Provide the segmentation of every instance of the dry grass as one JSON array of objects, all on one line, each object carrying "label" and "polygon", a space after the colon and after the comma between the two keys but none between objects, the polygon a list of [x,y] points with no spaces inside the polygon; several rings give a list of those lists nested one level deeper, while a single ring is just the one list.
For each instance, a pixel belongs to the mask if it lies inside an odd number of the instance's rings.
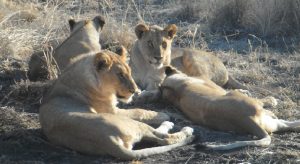
[{"label": "dry grass", "polygon": [[225,0],[227,1],[219,0],[192,0],[190,1],[179,1],[182,7],[178,14],[182,19],[186,19],[201,20],[206,21],[210,24],[212,31],[220,31],[237,29],[241,28],[246,30],[251,33],[261,36],[284,35],[289,35],[298,34],[300,31],[300,0],[284,0],[286,1],[278,0]]},{"label": "dry grass", "polygon": [[[27,81],[26,72],[28,59],[33,52],[44,51],[46,56],[52,53],[51,51],[69,35],[69,30],[67,20],[71,17],[78,19],[91,18],[99,14],[105,16],[107,22],[100,37],[100,42],[103,47],[108,47],[121,44],[129,49],[136,38],[133,31],[136,24],[141,21],[150,24],[156,24],[163,26],[169,23],[174,23],[180,28],[174,42],[174,46],[181,47],[188,47],[213,51],[223,60],[231,75],[249,86],[258,86],[272,91],[279,100],[279,107],[270,110],[274,112],[281,118],[292,120],[300,118],[300,54],[284,47],[299,47],[297,42],[286,42],[280,47],[270,48],[267,41],[268,37],[272,39],[272,35],[290,35],[300,32],[299,21],[299,0],[213,0],[165,1],[149,0],[145,1],[133,0],[129,1],[115,0],[84,1],[78,0],[0,0],[0,82],[0,115],[3,114],[0,130],[17,131],[22,122],[22,129],[26,130],[26,136],[34,135],[39,139],[43,138],[40,132],[27,133],[30,128],[39,128],[38,117],[38,106],[47,87]],[[230,162],[239,163],[243,162],[262,163],[271,161],[280,163],[284,159],[298,160],[300,152],[298,143],[299,138],[296,133],[273,136],[271,148],[248,148],[231,153],[219,153],[194,150],[190,145],[172,152],[141,160],[146,163],[181,163],[187,161],[194,163],[201,161],[208,163],[226,163]],[[78,159],[89,160],[98,162],[105,159],[103,163],[118,162],[111,159],[79,155],[73,152],[66,153],[52,148],[48,145],[41,146],[40,141],[36,143],[30,140],[22,142],[15,133],[10,133],[10,142],[0,139],[0,147],[9,147],[9,152],[0,148],[0,154],[5,154],[9,157],[0,156],[0,160],[15,161],[21,161],[26,158],[35,161],[44,161],[49,159],[53,163],[62,162],[69,163],[73,161],[78,162]],[[178,110],[159,104],[148,104],[142,107],[156,111],[162,110],[173,114],[177,125],[190,125]],[[236,137],[236,135],[215,132],[196,126],[195,133],[200,134],[201,141],[209,141],[217,138],[221,139]],[[251,35],[232,35],[238,30]],[[263,97],[261,92],[253,92],[253,97]],[[17,150],[11,142],[16,142],[19,146]],[[264,153],[271,151],[276,155]],[[268,36],[262,41],[261,36]],[[32,120],[31,114],[35,117]],[[295,35],[296,39],[300,37]]]},{"label": "dry grass", "polygon": [[111,17],[107,17],[106,19],[106,23],[102,32],[100,39],[100,44],[104,46],[104,48],[107,47],[109,47],[116,44],[125,46],[125,48],[129,49],[131,48],[133,43],[136,38],[135,39],[135,34],[133,33],[133,29],[124,22],[118,22],[112,18]]},{"label": "dry grass", "polygon": [[[2,6],[7,7],[5,13],[3,13],[7,15],[0,20],[1,31],[0,29],[1,36],[0,40],[7,40],[9,43],[6,51],[12,51],[14,57],[28,58],[34,51],[43,50],[44,47],[48,47],[49,44],[57,44],[56,42],[63,39],[66,34],[65,33],[66,26],[62,22],[61,20],[66,19],[62,11],[56,10],[56,7],[45,5],[47,6],[42,7],[38,4],[29,3],[21,4],[10,2],[12,3],[6,4],[2,4]],[[23,7],[24,8],[30,8],[24,11],[19,9]],[[6,54],[1,54],[2,56]]]},{"label": "dry grass", "polygon": [[[0,45],[0,56],[13,56],[16,58],[28,58],[33,52],[42,51],[48,52],[49,47],[55,47],[64,39],[69,35],[67,21],[69,18],[82,19],[87,19],[95,16],[97,11],[106,17],[106,24],[103,31],[100,42],[103,46],[116,43],[124,45],[126,48],[130,48],[135,38],[135,36],[130,26],[125,21],[117,21],[113,18],[109,12],[114,8],[114,2],[108,0],[99,2],[91,1],[84,2],[66,0],[62,1],[56,0],[49,0],[41,2],[34,0],[25,3],[19,0],[11,1],[6,1],[2,0],[0,3],[0,15]],[[24,3],[27,10],[22,10]]]}]

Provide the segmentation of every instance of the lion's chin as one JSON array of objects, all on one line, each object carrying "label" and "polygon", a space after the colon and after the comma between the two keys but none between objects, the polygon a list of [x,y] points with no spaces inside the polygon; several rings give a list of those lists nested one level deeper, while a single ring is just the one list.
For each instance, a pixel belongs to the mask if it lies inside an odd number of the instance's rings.
[{"label": "lion's chin", "polygon": [[131,102],[132,102],[133,93],[131,96],[127,98],[124,96],[117,95],[117,97],[118,101],[122,102],[126,104],[130,103]]},{"label": "lion's chin", "polygon": [[153,62],[149,61],[150,65],[155,68],[159,68],[158,69],[163,67],[163,63],[159,62]]}]

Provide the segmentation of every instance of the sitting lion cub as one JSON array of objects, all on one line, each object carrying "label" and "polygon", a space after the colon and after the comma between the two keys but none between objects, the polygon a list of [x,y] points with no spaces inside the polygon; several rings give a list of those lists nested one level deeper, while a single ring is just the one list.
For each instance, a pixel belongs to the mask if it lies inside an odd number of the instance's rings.
[{"label": "sitting lion cub", "polygon": [[129,64],[132,69],[133,77],[140,88],[148,91],[157,89],[164,77],[164,73],[158,70],[163,66],[170,65],[170,64],[190,76],[201,76],[210,79],[220,86],[228,85],[228,87],[234,88],[247,89],[228,75],[228,71],[220,59],[208,52],[179,48],[172,48],[172,42],[177,30],[176,25],[172,24],[164,28],[164,29],[158,26],[148,26],[144,24],[138,24],[135,29],[135,32],[138,39],[134,44],[130,53],[131,55]]},{"label": "sitting lion cub", "polygon": [[270,111],[263,109],[262,103],[259,100],[251,98],[239,92],[235,91],[227,92],[207,78],[198,78],[190,77],[178,71],[174,68],[167,66],[165,70],[166,77],[161,86],[162,98],[175,105],[191,120],[196,123],[216,130],[227,131],[231,131],[239,133],[249,133],[259,138],[259,140],[251,141],[239,141],[234,143],[223,145],[208,145],[209,148],[220,150],[226,150],[250,145],[261,146],[267,146],[271,143],[271,138],[268,133],[293,130],[298,131],[300,130],[300,120],[294,121],[287,121],[279,119]]},{"label": "sitting lion cub", "polygon": [[47,56],[42,52],[38,52],[33,54],[29,62],[29,66],[28,75],[29,79],[32,81],[47,79],[50,73],[48,68],[50,64],[56,65],[61,73],[74,59],[87,53],[92,52],[97,52],[101,50],[101,47],[99,43],[100,33],[105,23],[105,19],[101,16],[97,16],[91,20],[84,20],[76,22],[75,20],[71,19],[69,21],[69,25],[71,33],[69,37],[56,48],[53,53],[53,57],[51,54]]},{"label": "sitting lion cub", "polygon": [[[183,128],[181,131],[173,134],[167,134],[174,124],[170,122],[165,121],[170,119],[166,114],[140,109],[131,109],[125,110],[116,108],[117,99],[127,102],[137,90],[137,87],[131,76],[131,71],[129,67],[125,62],[126,58],[125,50],[122,50],[120,56],[108,51],[104,51],[97,53],[92,53],[86,54],[68,67],[56,81],[40,108],[40,120],[43,131],[51,142],[83,153],[97,155],[106,154],[123,159],[135,159],[145,157],[154,154],[162,153],[191,142],[193,129],[188,127]],[[156,147],[138,150],[132,150],[134,144],[142,140],[153,141],[165,146]],[[155,129],[142,122],[153,123],[162,123],[160,127]]]}]

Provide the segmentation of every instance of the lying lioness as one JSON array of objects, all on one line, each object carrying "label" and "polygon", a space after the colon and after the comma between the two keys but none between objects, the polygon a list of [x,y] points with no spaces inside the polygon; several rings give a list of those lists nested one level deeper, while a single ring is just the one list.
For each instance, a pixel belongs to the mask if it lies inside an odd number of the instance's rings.
[{"label": "lying lioness", "polygon": [[170,65],[170,64],[190,76],[203,77],[210,79],[220,86],[226,85],[232,88],[248,89],[229,76],[228,77],[228,72],[221,60],[209,52],[197,50],[178,48],[172,48],[172,42],[177,30],[177,25],[171,24],[164,28],[155,25],[153,26],[148,26],[144,24],[138,24],[135,28],[135,32],[138,39],[134,44],[131,53],[129,66],[132,68],[133,77],[140,88],[148,91],[157,89],[164,78],[164,73],[159,71],[162,66]]},{"label": "lying lioness", "polygon": [[300,130],[300,120],[294,121],[287,121],[279,119],[270,111],[263,109],[262,103],[259,100],[251,98],[237,91],[226,92],[226,91],[208,79],[189,77],[182,73],[171,67],[166,67],[165,72],[167,76],[161,86],[162,98],[175,105],[191,120],[195,123],[217,130],[226,131],[231,131],[239,133],[249,133],[259,138],[259,140],[249,141],[237,141],[239,142],[223,145],[208,145],[209,148],[220,150],[226,150],[249,145],[266,146],[270,144],[271,140],[269,133],[281,131]]},{"label": "lying lioness", "polygon": [[51,54],[44,54],[44,52],[38,52],[33,54],[30,59],[29,63],[28,78],[32,81],[47,79],[49,75],[50,66],[48,65],[52,64],[58,67],[59,72],[61,72],[77,57],[85,54],[91,52],[97,52],[101,50],[101,46],[99,43],[100,33],[105,23],[105,19],[101,16],[97,16],[91,20],[84,20],[76,22],[73,18],[69,20],[69,25],[71,33],[69,37],[56,48],[53,53],[53,57]]},{"label": "lying lioness", "polygon": [[[43,131],[51,142],[83,153],[96,155],[107,154],[123,159],[133,159],[145,157],[154,154],[165,152],[188,143],[192,141],[193,128],[185,127],[179,132],[172,134],[168,134],[169,129],[173,127],[172,123],[163,121],[169,120],[169,117],[163,113],[138,109],[128,109],[130,110],[118,109],[116,106],[117,99],[125,102],[129,101],[132,95],[137,91],[137,87],[131,76],[131,71],[128,65],[125,63],[126,55],[123,50],[119,56],[109,51],[103,51],[99,53],[90,53],[84,55],[67,68],[57,80],[45,99],[40,108],[40,120]],[[147,140],[156,142],[162,146],[137,150],[132,150],[134,144],[142,140]],[[162,124],[159,128],[155,129],[142,122]]]}]

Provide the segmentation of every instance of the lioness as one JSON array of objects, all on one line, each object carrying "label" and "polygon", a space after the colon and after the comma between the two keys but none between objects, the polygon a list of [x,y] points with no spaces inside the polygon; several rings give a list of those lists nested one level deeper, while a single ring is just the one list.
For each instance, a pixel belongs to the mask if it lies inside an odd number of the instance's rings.
[{"label": "lioness", "polygon": [[177,26],[173,24],[167,26],[164,29],[158,26],[148,26],[144,24],[138,24],[135,28],[135,32],[138,39],[134,44],[130,53],[131,55],[129,64],[132,69],[133,77],[140,88],[144,90],[153,90],[158,88],[164,77],[164,73],[159,71],[162,66],[168,65],[172,65],[179,69],[183,72],[190,76],[201,76],[210,79],[220,86],[226,85],[229,87],[234,88],[247,89],[228,75],[228,72],[221,60],[209,52],[178,48],[171,48],[172,41],[177,31]]},{"label": "lioness", "polygon": [[[188,143],[192,141],[192,135],[193,129],[189,127],[185,127],[179,132],[172,134],[167,133],[174,125],[169,122],[163,122],[169,119],[167,115],[163,113],[138,109],[117,109],[116,104],[117,100],[128,101],[134,93],[138,90],[136,85],[131,76],[131,71],[129,67],[125,62],[126,56],[123,50],[119,56],[109,51],[103,51],[99,53],[93,53],[86,54],[68,67],[56,81],[40,108],[40,120],[43,131],[50,141],[54,143],[83,153],[97,155],[106,154],[123,159],[135,159],[145,157],[154,154],[165,152]],[[132,150],[134,144],[142,140],[147,140],[156,142],[162,146],[137,150]],[[160,127],[155,129],[142,122],[162,123]]]},{"label": "lioness", "polygon": [[245,146],[249,145],[266,146],[270,144],[271,138],[268,133],[283,131],[288,131],[292,130],[296,131],[300,131],[300,120],[294,121],[287,121],[279,119],[270,111],[263,109],[262,103],[259,100],[251,98],[239,92],[235,91],[227,92],[209,79],[205,78],[198,78],[190,77],[178,71],[173,67],[166,67],[165,72],[167,77],[164,80],[161,86],[161,90],[163,99],[177,106],[185,115],[195,123],[217,130],[226,131],[231,131],[239,133],[249,133],[259,138],[259,140],[249,141],[240,141],[233,143],[222,145],[208,145],[209,148],[220,150],[226,150]]},{"label": "lioness", "polygon": [[60,72],[67,66],[77,57],[85,54],[89,52],[96,52],[100,51],[101,47],[99,43],[100,33],[105,23],[105,19],[101,16],[97,16],[91,20],[84,20],[76,22],[73,18],[68,21],[71,33],[70,36],[55,49],[52,56],[47,57],[43,52],[38,52],[33,54],[29,62],[28,78],[32,81],[34,81],[47,78],[49,74],[47,65],[51,64],[51,63],[57,66]]}]

